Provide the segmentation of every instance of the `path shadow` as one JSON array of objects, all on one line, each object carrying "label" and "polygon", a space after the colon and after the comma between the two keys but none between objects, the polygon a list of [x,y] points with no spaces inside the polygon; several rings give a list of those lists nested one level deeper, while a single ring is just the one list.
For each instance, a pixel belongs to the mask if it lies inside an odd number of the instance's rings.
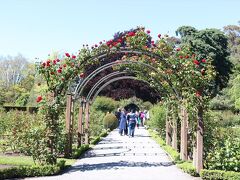
[{"label": "path shadow", "polygon": [[174,163],[170,162],[163,162],[157,163],[151,162],[134,162],[121,161],[117,162],[102,163],[92,164],[85,164],[73,166],[65,173],[67,173],[79,171],[85,172],[83,171],[101,170],[114,169],[118,169],[124,167],[158,167],[162,166],[166,167],[174,165]]}]

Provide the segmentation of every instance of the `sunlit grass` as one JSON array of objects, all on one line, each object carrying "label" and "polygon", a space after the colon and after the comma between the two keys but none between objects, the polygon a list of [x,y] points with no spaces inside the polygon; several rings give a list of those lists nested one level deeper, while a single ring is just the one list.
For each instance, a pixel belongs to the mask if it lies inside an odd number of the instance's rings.
[{"label": "sunlit grass", "polygon": [[[22,165],[27,166],[35,165],[33,160],[32,157],[28,156],[10,156],[0,155],[0,164],[7,165],[13,165],[18,166]],[[73,159],[59,158],[58,157],[58,161],[63,160],[67,161],[66,162],[65,165],[69,165],[68,166],[73,164],[77,160]]]}]

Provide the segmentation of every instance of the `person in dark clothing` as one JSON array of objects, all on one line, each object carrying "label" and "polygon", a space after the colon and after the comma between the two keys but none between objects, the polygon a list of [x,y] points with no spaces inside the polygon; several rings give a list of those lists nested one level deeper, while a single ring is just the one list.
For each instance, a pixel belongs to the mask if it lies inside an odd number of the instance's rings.
[{"label": "person in dark clothing", "polygon": [[135,125],[136,127],[137,119],[135,113],[133,111],[133,109],[130,113],[129,112],[127,116],[128,116],[127,120],[128,118],[128,133],[129,137],[134,137]]},{"label": "person in dark clothing", "polygon": [[119,107],[118,109],[115,113],[115,115],[118,120],[118,126],[119,126],[121,118],[121,109]]}]

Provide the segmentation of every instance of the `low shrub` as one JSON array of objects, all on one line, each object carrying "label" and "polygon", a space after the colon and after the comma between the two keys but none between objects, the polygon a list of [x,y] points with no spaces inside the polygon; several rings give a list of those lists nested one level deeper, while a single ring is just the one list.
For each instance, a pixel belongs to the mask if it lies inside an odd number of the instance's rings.
[{"label": "low shrub", "polygon": [[234,171],[239,172],[240,168],[240,138],[228,138],[221,141],[216,142],[215,146],[214,151],[208,153],[208,155],[206,159],[206,164],[209,170],[217,170]]},{"label": "low shrub", "polygon": [[103,113],[112,112],[117,108],[118,104],[117,101],[113,100],[112,98],[101,96],[102,97],[97,97],[92,106],[95,110],[105,112]]},{"label": "low shrub", "polygon": [[16,178],[27,177],[42,176],[46,176],[58,174],[60,171],[64,169],[65,165],[65,161],[61,160],[57,165],[53,165],[37,166],[23,166],[15,167],[4,169],[0,169],[0,179],[5,179]]},{"label": "low shrub", "polygon": [[99,136],[97,137],[95,137],[92,141],[91,139],[90,144],[93,144],[94,145],[98,143],[101,139],[101,137]]},{"label": "low shrub", "polygon": [[203,169],[205,170],[201,170],[200,175],[203,180],[240,180],[240,172],[227,171],[217,170],[207,170]]},{"label": "low shrub", "polygon": [[170,146],[168,145],[166,145],[165,141],[159,136],[161,135],[156,134],[158,133],[154,131],[149,129],[149,131],[148,129],[149,133],[154,140],[170,155],[174,162],[180,161],[180,154],[174,149]]},{"label": "low shrub", "polygon": [[75,159],[77,159],[85,152],[89,149],[89,145],[88,144],[86,145],[82,145],[81,147],[74,150],[73,153],[72,157]]},{"label": "low shrub", "polygon": [[164,106],[160,104],[156,104],[158,105],[154,105],[150,110],[150,119],[151,120],[147,121],[147,125],[152,129],[156,129],[159,133],[160,131],[160,134],[163,138],[165,135],[165,124],[166,110]]},{"label": "low shrub", "polygon": [[177,164],[177,168],[178,167],[184,171],[185,172],[191,175],[191,176],[198,177],[199,175],[196,171],[196,170],[191,161],[186,161],[188,162],[183,162],[179,164]]},{"label": "low shrub", "polygon": [[90,141],[91,142],[89,143],[94,145],[98,143],[102,138],[103,137],[107,136],[109,132],[108,130],[103,130],[100,134],[100,135],[94,138]]},{"label": "low shrub", "polygon": [[108,113],[104,118],[103,122],[105,130],[106,129],[110,128],[108,129],[112,130],[115,129],[117,127],[118,123],[118,121],[115,115],[111,113]]}]

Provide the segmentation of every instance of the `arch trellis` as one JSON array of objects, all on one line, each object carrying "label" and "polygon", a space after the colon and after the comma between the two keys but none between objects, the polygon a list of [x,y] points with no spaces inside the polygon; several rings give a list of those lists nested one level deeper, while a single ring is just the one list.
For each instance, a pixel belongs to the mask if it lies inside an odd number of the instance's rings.
[{"label": "arch trellis", "polygon": [[[80,99],[79,103],[80,103],[78,123],[78,143],[80,146],[83,142],[83,137],[85,137],[85,143],[89,143],[89,124],[90,102],[90,98],[96,89],[100,84],[106,80],[110,80],[100,87],[94,95],[92,99],[93,101],[101,90],[109,84],[118,80],[125,79],[135,79],[140,80],[136,77],[132,76],[128,76],[124,75],[128,72],[115,72],[110,75],[108,75],[99,80],[95,85],[94,89],[91,89],[88,97],[82,97],[81,94],[83,92],[84,88],[90,80],[94,78],[97,74],[103,71],[108,68],[118,65],[131,65],[136,64],[145,67],[147,67],[154,72],[159,73],[159,70],[153,66],[142,62],[137,61],[125,60],[118,60],[113,62],[108,63],[101,66],[95,70],[86,77],[79,82],[76,87],[73,94],[69,95],[68,96],[69,101],[76,101]],[[187,160],[187,116],[186,111],[184,107],[182,107],[182,126],[181,124],[183,130],[181,136],[181,157],[183,160]],[[162,62],[165,63],[166,67],[171,67],[168,63],[158,56],[154,54],[148,52],[136,51],[128,49],[123,49],[110,53],[126,53],[141,54],[139,55],[145,54],[157,58]],[[161,77],[166,81],[167,81],[172,90],[175,94],[178,99],[181,99],[179,92],[175,89],[171,81],[165,76],[161,74]],[[95,61],[99,60],[103,60],[109,53],[104,53],[99,55],[98,59],[96,55],[93,59]],[[198,166],[201,166],[202,160],[202,152],[200,152],[196,159]],[[71,117],[66,118],[66,121],[70,121]],[[85,129],[83,126],[83,122],[85,119]],[[71,108],[67,108],[67,111],[71,111]],[[167,126],[168,128],[166,121],[166,131],[168,131]],[[121,77],[113,78],[116,75]],[[72,105],[72,103],[68,103],[68,105]],[[71,125],[71,122],[66,123]],[[70,112],[66,114],[71,114]]]}]

